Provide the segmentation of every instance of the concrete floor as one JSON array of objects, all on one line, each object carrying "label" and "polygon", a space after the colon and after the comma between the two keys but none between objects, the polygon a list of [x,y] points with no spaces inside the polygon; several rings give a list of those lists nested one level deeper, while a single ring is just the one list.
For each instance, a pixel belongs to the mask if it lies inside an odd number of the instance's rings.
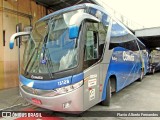
[{"label": "concrete floor", "polygon": [[0,110],[7,109],[11,107],[20,105],[21,103],[21,105],[25,104],[29,104],[27,103],[26,102],[23,98],[19,96],[19,91],[17,86],[16,88],[12,88],[3,90],[0,90]]},{"label": "concrete floor", "polygon": [[[105,120],[103,119],[110,120],[128,120],[128,119],[132,120],[136,119],[147,120],[160,120],[160,118],[156,117],[147,117],[149,118],[143,117],[139,118],[135,117],[87,117],[85,116],[90,116],[88,111],[104,111],[102,112],[96,112],[95,114],[98,116],[100,116],[107,113],[107,111],[158,111],[160,117],[160,72],[158,72],[153,75],[146,75],[142,82],[135,82],[130,85],[119,92],[115,94],[112,95],[111,104],[109,107],[105,107],[98,104],[99,105],[96,105],[87,111],[82,114],[81,117],[67,117],[70,116],[70,115],[62,113],[52,112],[54,116],[57,116],[62,117],[68,120],[75,120],[73,119],[80,120],[86,120],[91,119],[98,120],[100,119]],[[17,106],[13,107],[13,109],[8,109],[11,110],[18,110],[21,108],[26,104],[24,100],[18,96],[18,88],[13,88],[15,89],[12,89],[0,91],[0,107],[1,109],[13,105],[17,104]],[[33,108],[37,111],[43,111],[46,109],[39,108],[32,105],[29,105],[28,108]],[[20,108],[18,105],[22,105]]]}]

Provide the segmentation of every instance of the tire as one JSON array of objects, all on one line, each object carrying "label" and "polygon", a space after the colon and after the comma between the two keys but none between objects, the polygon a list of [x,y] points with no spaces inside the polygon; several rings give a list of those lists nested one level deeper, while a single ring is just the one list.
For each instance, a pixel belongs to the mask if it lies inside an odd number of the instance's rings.
[{"label": "tire", "polygon": [[142,80],[144,77],[144,70],[141,70],[140,82],[141,80],[142,82]]},{"label": "tire", "polygon": [[110,80],[109,78],[108,83],[106,89],[106,96],[105,100],[100,103],[104,106],[109,106],[110,105],[111,97],[111,89]]},{"label": "tire", "polygon": [[152,74],[156,73],[155,72],[155,68],[152,69]]},{"label": "tire", "polygon": [[139,79],[140,83],[143,79],[144,75],[144,70],[141,70],[141,74]]}]

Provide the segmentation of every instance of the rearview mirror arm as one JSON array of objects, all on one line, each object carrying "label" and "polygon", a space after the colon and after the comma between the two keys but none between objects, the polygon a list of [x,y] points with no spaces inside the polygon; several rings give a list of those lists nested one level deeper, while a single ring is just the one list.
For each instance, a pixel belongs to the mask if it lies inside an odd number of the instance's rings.
[{"label": "rearview mirror arm", "polygon": [[10,39],[10,49],[13,49],[14,45],[14,42],[17,37],[22,36],[30,35],[30,32],[19,32],[14,34],[13,34]]},{"label": "rearview mirror arm", "polygon": [[[13,34],[10,39],[10,46],[9,44],[11,50],[12,48],[13,50],[14,44],[14,42],[17,37],[22,36],[30,35],[30,32],[20,32]],[[18,41],[18,75],[20,75],[20,68],[21,70],[20,65],[20,41]]]}]

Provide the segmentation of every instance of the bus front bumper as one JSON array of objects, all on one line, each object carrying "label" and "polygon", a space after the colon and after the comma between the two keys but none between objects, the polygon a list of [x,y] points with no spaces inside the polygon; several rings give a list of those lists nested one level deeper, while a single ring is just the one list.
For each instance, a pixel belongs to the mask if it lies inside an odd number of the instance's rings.
[{"label": "bus front bumper", "polygon": [[20,87],[20,93],[24,99],[30,103],[40,107],[55,111],[65,112],[78,113],[83,112],[83,86],[82,86],[79,88],[70,92],[63,94],[51,97],[46,97],[33,94],[25,92],[21,86]]}]

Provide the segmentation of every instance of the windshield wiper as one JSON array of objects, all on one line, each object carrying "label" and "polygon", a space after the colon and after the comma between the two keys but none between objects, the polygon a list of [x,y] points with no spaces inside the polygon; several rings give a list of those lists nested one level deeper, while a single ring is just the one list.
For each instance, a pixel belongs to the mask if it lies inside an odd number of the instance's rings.
[{"label": "windshield wiper", "polygon": [[32,54],[27,64],[24,72],[26,76],[28,74],[27,70],[32,59],[36,51],[38,51],[38,47],[37,49],[36,47]]},{"label": "windshield wiper", "polygon": [[[51,27],[48,27],[49,31],[47,35],[45,37],[43,43],[44,47],[42,60],[45,60],[46,61],[45,65],[47,68],[50,78],[53,78],[52,71],[52,69],[50,69],[54,67],[53,66],[50,54],[48,48],[46,46],[48,40],[49,42],[49,36],[50,38],[51,31],[53,27],[54,26],[55,26],[54,22],[51,20],[50,19],[49,26]],[[46,59],[45,57],[46,55]]]},{"label": "windshield wiper", "polygon": [[49,55],[49,51],[48,48],[44,48],[43,57],[44,62],[45,60],[45,67],[47,68],[50,78],[53,78],[52,72],[53,66],[50,54]]}]

